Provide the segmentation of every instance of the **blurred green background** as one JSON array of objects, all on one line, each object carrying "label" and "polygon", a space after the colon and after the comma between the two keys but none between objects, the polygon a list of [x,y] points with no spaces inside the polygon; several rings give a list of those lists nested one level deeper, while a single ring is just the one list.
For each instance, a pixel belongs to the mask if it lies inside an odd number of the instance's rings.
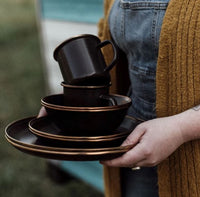
[{"label": "blurred green background", "polygon": [[52,197],[59,196],[72,197],[102,197],[102,195],[86,184],[75,179],[70,180],[66,183],[62,184],[57,184],[49,178],[47,171],[47,162],[43,159],[24,154],[14,148],[5,140],[4,131],[7,124],[17,119],[32,116],[37,114],[40,108],[40,99],[46,95],[45,90],[45,76],[43,70],[38,33],[35,14],[35,0],[0,0],[0,130],[1,128],[0,137],[0,197]]}]

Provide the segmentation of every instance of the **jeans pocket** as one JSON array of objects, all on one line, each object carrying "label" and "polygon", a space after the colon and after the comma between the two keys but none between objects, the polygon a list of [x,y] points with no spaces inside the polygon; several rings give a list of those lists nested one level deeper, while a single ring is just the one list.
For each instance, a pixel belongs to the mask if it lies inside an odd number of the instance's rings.
[{"label": "jeans pocket", "polygon": [[156,104],[156,86],[155,82],[156,72],[149,69],[143,69],[143,67],[134,67],[133,64],[130,68],[129,72],[131,83],[132,93],[130,97],[131,97],[132,101],[132,105],[129,110],[129,115],[133,115],[135,114],[137,118],[146,119],[144,120],[152,119],[156,117],[155,102]]},{"label": "jeans pocket", "polygon": [[131,96],[132,102],[132,104],[127,113],[127,115],[135,117],[139,119],[148,120],[156,118],[155,107],[155,103],[153,103],[146,101],[139,97],[137,97],[134,95]]}]

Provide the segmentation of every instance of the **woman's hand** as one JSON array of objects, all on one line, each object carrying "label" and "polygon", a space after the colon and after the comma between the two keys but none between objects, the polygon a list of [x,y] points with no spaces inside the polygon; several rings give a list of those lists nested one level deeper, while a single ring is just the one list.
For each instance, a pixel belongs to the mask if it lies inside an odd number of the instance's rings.
[{"label": "woman's hand", "polygon": [[42,117],[47,115],[47,113],[44,107],[41,107],[39,112],[37,118]]},{"label": "woman's hand", "polygon": [[122,145],[134,145],[134,147],[126,153],[120,157],[112,160],[105,161],[101,161],[101,163],[109,166],[118,167],[130,167],[132,168],[138,166],[148,166],[146,167],[154,166],[161,162],[161,161],[165,159],[177,149],[184,141],[181,129],[180,130],[179,117],[177,116],[169,116],[171,117],[159,118],[155,119],[144,122],[137,126],[133,131],[127,138]]}]

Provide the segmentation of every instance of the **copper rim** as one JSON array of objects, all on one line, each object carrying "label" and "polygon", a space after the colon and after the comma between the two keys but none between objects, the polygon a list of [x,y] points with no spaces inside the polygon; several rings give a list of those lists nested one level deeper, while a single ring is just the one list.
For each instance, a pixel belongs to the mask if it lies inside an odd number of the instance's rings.
[{"label": "copper rim", "polygon": [[67,43],[78,38],[91,37],[92,37],[99,41],[100,43],[100,39],[96,36],[91,34],[82,34],[80,35],[74,36],[64,41],[55,48],[53,55],[54,58],[57,62],[57,54],[60,49],[61,48]]},{"label": "copper rim", "polygon": [[7,134],[7,132],[8,128],[12,126],[14,124],[15,124],[20,121],[25,121],[27,119],[31,119],[29,120],[36,118],[36,116],[30,116],[32,117],[28,117],[17,120],[15,120],[9,123],[5,128],[5,134]]},{"label": "copper rim", "polygon": [[[78,150],[83,151],[100,151],[115,150],[127,148],[131,147],[129,146],[131,145],[125,146],[112,147],[102,148],[85,148],[87,149],[81,148],[65,148],[57,147],[45,146],[33,144],[28,144],[24,142],[22,142],[10,136],[7,131],[9,128],[10,127],[14,125],[14,124],[19,122],[20,121],[24,121],[24,120],[33,118],[34,117],[29,117],[27,118],[26,118],[19,120],[14,121],[8,125],[5,129],[5,135],[6,139],[8,139],[13,142],[25,146],[41,149],[60,151],[67,151],[65,150],[70,151],[68,150],[73,151],[71,150],[76,151]],[[28,125],[27,126],[28,128]]]},{"label": "copper rim", "polygon": [[11,137],[7,134],[5,134],[5,136],[7,140],[20,145],[23,146],[37,149],[53,151],[70,152],[88,152],[105,151],[109,151],[116,150],[127,149],[132,147],[131,145],[115,147],[98,148],[70,148],[56,147],[46,146],[31,144],[24,143]]},{"label": "copper rim", "polygon": [[93,143],[98,142],[106,142],[115,140],[120,139],[123,137],[124,137],[128,136],[124,134],[125,135],[122,135],[114,137],[99,139],[85,139],[87,138],[81,139],[80,137],[80,140],[77,136],[77,138],[67,138],[67,136],[65,136],[65,138],[55,136],[47,135],[46,135],[41,132],[37,132],[39,131],[31,128],[30,127],[30,132],[31,132],[36,135],[42,137],[50,139],[63,141],[70,142],[74,141],[75,142],[92,142],[90,143],[95,142]]},{"label": "copper rim", "polygon": [[98,89],[105,88],[111,86],[111,81],[109,84],[103,85],[101,85],[97,86],[99,85],[93,86],[95,85],[89,86],[74,85],[66,84],[65,82],[61,82],[61,85],[64,87],[75,89]]},{"label": "copper rim", "polygon": [[88,155],[98,155],[115,153],[126,152],[132,148],[132,146],[131,145],[127,146],[124,146],[123,148],[111,150],[106,150],[98,151],[100,150],[90,151],[73,151],[69,151],[67,150],[63,151],[53,150],[43,149],[43,146],[42,148],[30,147],[29,146],[25,144],[23,145],[11,140],[5,136],[8,142],[14,146],[18,148],[20,148],[26,150],[42,153],[61,155],[75,155],[73,156],[79,155],[83,155],[81,156]]},{"label": "copper rim", "polygon": [[[115,94],[110,94],[111,96],[120,97],[124,98],[126,102],[120,105],[109,106],[101,107],[75,107],[67,106],[57,105],[45,102],[44,99],[48,97],[48,96],[41,99],[41,104],[45,107],[56,110],[67,111],[87,112],[98,112],[111,111],[115,111],[121,109],[128,108],[131,104],[131,99],[129,97],[121,95]],[[64,94],[57,94],[53,95],[49,95],[51,96],[55,96],[62,95]]]},{"label": "copper rim", "polygon": [[[120,133],[107,135],[101,136],[73,136],[59,135],[53,134],[46,132],[44,132],[35,128],[34,127],[34,122],[41,118],[35,118],[28,122],[29,129],[32,133],[43,137],[47,137],[47,138],[60,140],[65,141],[82,141],[93,142],[106,141],[116,139],[118,139],[118,137],[122,137],[126,136],[131,132],[129,131],[125,131]],[[42,118],[44,118],[43,116]]]}]

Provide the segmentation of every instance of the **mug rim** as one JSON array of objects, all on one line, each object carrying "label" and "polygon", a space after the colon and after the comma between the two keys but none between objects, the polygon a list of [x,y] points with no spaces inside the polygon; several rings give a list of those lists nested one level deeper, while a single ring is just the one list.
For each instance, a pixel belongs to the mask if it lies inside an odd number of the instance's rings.
[{"label": "mug rim", "polygon": [[57,62],[57,56],[58,52],[60,49],[61,48],[67,43],[74,40],[78,38],[91,37],[95,38],[96,40],[101,41],[96,35],[90,34],[79,34],[81,35],[77,35],[69,38],[64,41],[55,48],[53,55],[54,58]]},{"label": "mug rim", "polygon": [[82,85],[84,86],[79,85],[75,85],[67,84],[63,81],[62,83],[61,81],[61,85],[65,88],[66,86],[66,88],[79,89],[97,89],[109,87],[111,86],[111,82],[107,83],[109,84],[101,85],[91,85],[93,86],[87,85]]}]

